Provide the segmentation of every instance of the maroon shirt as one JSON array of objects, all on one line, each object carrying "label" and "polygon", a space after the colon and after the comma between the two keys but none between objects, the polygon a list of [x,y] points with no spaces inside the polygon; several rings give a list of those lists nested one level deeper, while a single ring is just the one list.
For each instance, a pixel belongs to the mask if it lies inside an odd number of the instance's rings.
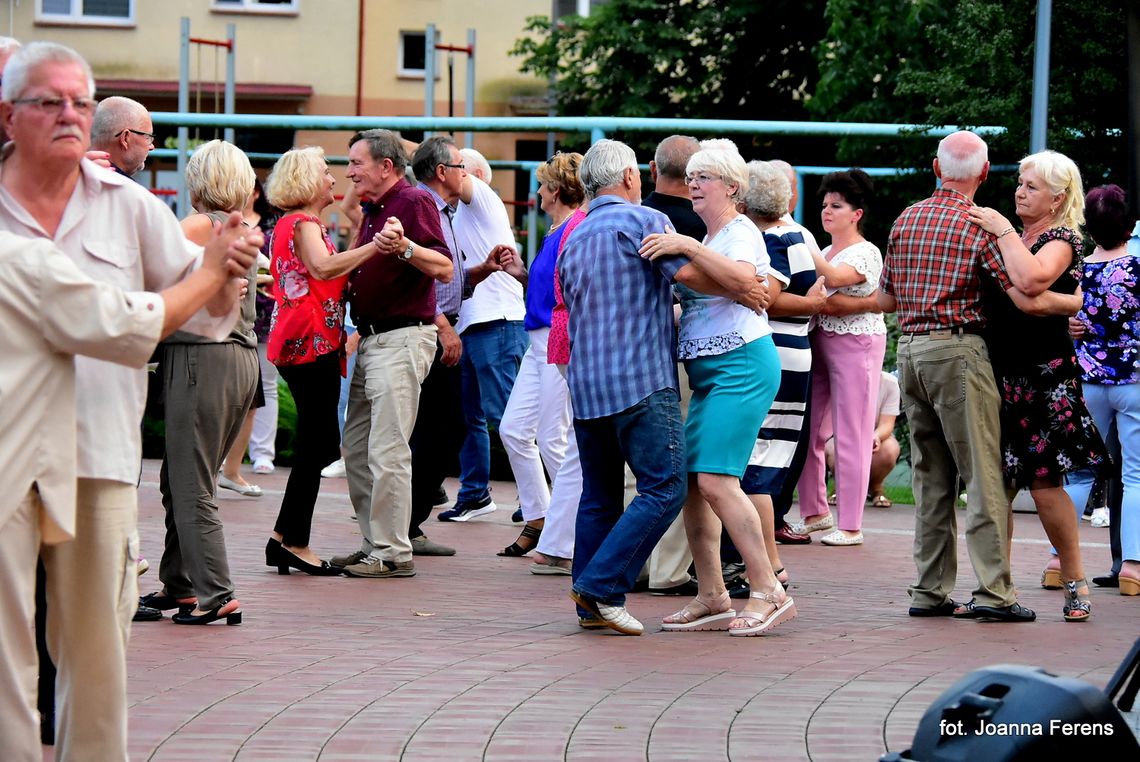
[{"label": "maroon shirt", "polygon": [[[398,256],[376,255],[351,273],[349,294],[354,322],[417,319],[432,323],[436,312],[435,280]],[[430,194],[409,184],[402,177],[384,196],[374,202],[363,204],[363,216],[356,244],[360,246],[372,240],[375,234],[381,231],[386,220],[393,216],[400,220],[406,237],[420,247],[433,249],[450,259],[450,253],[444,240],[437,207]]]}]

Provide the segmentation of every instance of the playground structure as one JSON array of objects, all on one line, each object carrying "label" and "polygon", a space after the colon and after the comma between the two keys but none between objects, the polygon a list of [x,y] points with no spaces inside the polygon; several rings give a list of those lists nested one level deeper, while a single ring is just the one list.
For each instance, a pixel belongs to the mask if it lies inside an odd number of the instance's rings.
[{"label": "playground structure", "polygon": [[[296,130],[355,131],[382,127],[395,131],[452,132],[526,132],[589,133],[591,144],[617,131],[657,134],[778,135],[793,136],[919,138],[943,137],[959,129],[956,125],[933,126],[874,123],[597,117],[490,117],[306,116],[187,113],[183,112],[156,112],[151,114],[154,125],[178,126],[180,139],[179,150],[158,149],[151,153],[156,158],[178,158],[179,209],[184,209],[184,168],[188,154],[180,137],[192,127],[223,127],[232,133],[233,128],[271,128]],[[529,172],[526,256],[528,263],[534,257],[537,237],[537,169],[543,161],[490,161],[492,168]],[[802,166],[796,168],[799,176],[824,174],[844,167]],[[913,172],[909,168],[864,168],[872,175],[895,175]],[[997,126],[980,126],[970,128],[983,137],[1003,134],[1006,128]],[[249,153],[251,159],[275,160],[278,154]],[[802,197],[795,213],[796,219],[802,219],[803,203]],[[346,163],[345,157],[329,157],[330,163]]]}]

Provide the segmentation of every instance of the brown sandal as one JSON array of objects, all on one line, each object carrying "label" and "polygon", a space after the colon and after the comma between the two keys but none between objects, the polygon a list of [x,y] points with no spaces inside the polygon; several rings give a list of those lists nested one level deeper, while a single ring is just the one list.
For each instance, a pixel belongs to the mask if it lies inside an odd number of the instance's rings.
[{"label": "brown sandal", "polygon": [[[524,556],[536,547],[540,536],[542,532],[542,527],[533,526],[528,524],[523,527],[521,533],[516,541],[497,554],[498,556],[509,557],[519,557]],[[524,546],[523,542],[524,540],[528,541]]]}]

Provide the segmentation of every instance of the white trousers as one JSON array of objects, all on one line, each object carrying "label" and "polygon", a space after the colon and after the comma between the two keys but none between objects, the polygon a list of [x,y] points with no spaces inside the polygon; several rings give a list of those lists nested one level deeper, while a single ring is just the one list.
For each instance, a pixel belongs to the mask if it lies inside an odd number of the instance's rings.
[{"label": "white trousers", "polygon": [[265,403],[263,407],[255,409],[253,426],[249,442],[249,456],[251,461],[266,460],[272,463],[275,457],[275,442],[277,433],[278,415],[278,370],[267,358],[267,343],[259,342],[257,348]]},{"label": "white trousers", "polygon": [[553,480],[560,470],[566,455],[567,437],[571,422],[568,385],[556,367],[547,363],[547,343],[549,327],[529,331],[530,345],[524,355],[504,412],[499,431],[515,479],[524,520],[542,519],[546,516],[551,497],[543,467]]}]

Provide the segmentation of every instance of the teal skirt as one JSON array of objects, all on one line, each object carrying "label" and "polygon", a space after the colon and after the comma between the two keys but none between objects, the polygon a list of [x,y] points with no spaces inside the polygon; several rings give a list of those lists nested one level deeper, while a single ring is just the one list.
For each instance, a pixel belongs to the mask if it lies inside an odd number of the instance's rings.
[{"label": "teal skirt", "polygon": [[776,395],[780,381],[780,361],[771,337],[765,336],[723,354],[701,357],[685,361],[692,394],[685,426],[688,472],[693,473],[727,474],[741,478],[744,474],[760,428]]}]

